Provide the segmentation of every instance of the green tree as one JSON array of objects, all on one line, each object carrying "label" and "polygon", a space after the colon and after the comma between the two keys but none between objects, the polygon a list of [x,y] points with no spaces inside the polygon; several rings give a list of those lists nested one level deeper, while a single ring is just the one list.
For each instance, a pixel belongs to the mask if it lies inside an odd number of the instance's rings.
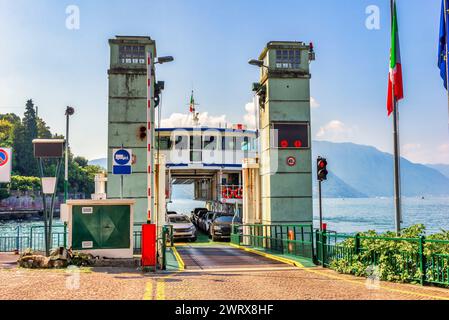
[{"label": "green tree", "polygon": [[14,132],[14,141],[13,145],[14,151],[14,172],[24,176],[38,176],[37,162],[34,158],[32,141],[38,137],[38,124],[35,107],[33,102],[31,99],[27,101],[24,116],[21,125],[16,125]]},{"label": "green tree", "polygon": [[1,119],[0,122],[0,146],[3,147],[11,147],[13,142],[13,134],[14,126],[12,123],[5,119]]},{"label": "green tree", "polygon": [[52,134],[49,127],[46,124],[41,118],[37,118],[37,122],[38,138],[41,139],[50,139],[52,138]]}]

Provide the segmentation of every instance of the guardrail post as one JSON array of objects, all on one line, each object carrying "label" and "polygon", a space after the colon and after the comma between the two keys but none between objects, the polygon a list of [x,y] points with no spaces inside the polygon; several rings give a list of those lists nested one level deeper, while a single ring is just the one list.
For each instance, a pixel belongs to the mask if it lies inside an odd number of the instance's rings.
[{"label": "guardrail post", "polygon": [[162,270],[166,270],[166,248],[168,232],[169,232],[167,227],[165,226],[163,227],[162,236]]},{"label": "guardrail post", "polygon": [[64,248],[67,248],[67,224],[68,223],[64,222],[64,231],[63,238],[64,236],[63,243]]},{"label": "guardrail post", "polygon": [[319,240],[318,237],[318,230],[315,230],[314,237],[313,234],[313,228],[312,230],[312,255],[316,256],[315,257],[316,264],[319,264],[320,262],[319,252],[318,245]]},{"label": "guardrail post", "polygon": [[17,232],[16,245],[16,249],[19,253],[20,251],[20,225],[17,226]]},{"label": "guardrail post", "polygon": [[321,239],[322,255],[323,263],[322,261],[322,266],[325,267],[326,261],[326,243],[327,239],[325,233],[325,231],[321,231]]},{"label": "guardrail post", "polygon": [[420,268],[421,275],[420,280],[420,284],[423,285],[425,284],[426,274],[426,260],[424,252],[424,248],[425,238],[426,237],[422,236],[419,239],[419,248]]},{"label": "guardrail post", "polygon": [[30,236],[29,245],[29,249],[33,251],[33,227],[30,227]]},{"label": "guardrail post", "polygon": [[360,235],[358,232],[355,236],[355,253],[357,256],[360,252]]}]

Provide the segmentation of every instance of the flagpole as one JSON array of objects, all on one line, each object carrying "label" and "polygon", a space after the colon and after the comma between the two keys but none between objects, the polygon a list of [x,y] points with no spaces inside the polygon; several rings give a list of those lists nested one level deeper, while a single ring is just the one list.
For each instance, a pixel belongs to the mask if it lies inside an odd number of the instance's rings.
[{"label": "flagpole", "polygon": [[[395,87],[394,81],[392,81],[392,88],[393,110],[393,129],[394,151],[394,192],[395,214],[395,226],[397,235],[399,236],[401,231],[402,210],[401,205],[401,196],[400,163],[400,157],[399,134],[399,126],[398,122],[399,116],[398,105],[398,101],[396,100],[394,87]],[[394,29],[394,25],[393,27],[394,19],[395,1],[391,0],[391,10],[392,32]]]},{"label": "flagpole", "polygon": [[[449,61],[448,42],[448,27],[447,22],[448,24],[447,18],[448,14],[447,9],[447,0],[443,0],[444,6],[444,11],[445,31],[446,38],[445,45],[445,51],[446,49],[445,55],[446,75],[446,87],[448,103],[448,117],[449,115]],[[449,120],[448,122],[448,127],[449,125]]]}]

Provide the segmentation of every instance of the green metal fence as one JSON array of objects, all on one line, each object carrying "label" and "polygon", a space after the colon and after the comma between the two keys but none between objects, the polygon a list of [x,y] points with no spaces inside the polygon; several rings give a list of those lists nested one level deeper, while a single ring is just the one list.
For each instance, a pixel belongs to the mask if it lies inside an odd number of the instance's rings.
[{"label": "green metal fence", "polygon": [[[22,252],[27,249],[32,249],[36,251],[44,251],[45,249],[44,226],[33,226],[26,228],[18,226],[14,229],[10,229],[0,230],[0,252]],[[52,247],[65,247],[67,243],[67,231],[66,226],[54,226],[52,233]]]},{"label": "green metal fence", "polygon": [[[24,227],[18,226],[13,229],[9,228],[0,229],[0,252],[18,252],[20,253],[27,249],[31,249],[35,251],[45,251],[44,234],[44,226],[38,226]],[[60,225],[62,226],[54,226],[52,233],[52,248],[66,247],[68,239],[67,230],[66,226]],[[135,229],[133,232],[134,239],[133,243],[134,247],[134,254],[141,254],[141,231]],[[137,229],[140,226],[136,226]]]},{"label": "green metal fence", "polygon": [[232,225],[231,242],[237,245],[256,248],[265,251],[277,254],[298,257],[313,259],[314,255],[314,239],[313,226],[308,224],[288,225],[272,225],[249,224],[245,225]]},{"label": "green metal fence", "polygon": [[347,273],[367,276],[363,268],[379,267],[378,275],[381,280],[397,281],[427,284],[449,285],[449,241],[441,240],[427,239],[423,236],[418,238],[393,238],[377,236],[367,236],[340,234],[329,232],[322,232],[316,231],[316,256],[318,263],[324,266],[333,268],[337,270],[344,268]]}]

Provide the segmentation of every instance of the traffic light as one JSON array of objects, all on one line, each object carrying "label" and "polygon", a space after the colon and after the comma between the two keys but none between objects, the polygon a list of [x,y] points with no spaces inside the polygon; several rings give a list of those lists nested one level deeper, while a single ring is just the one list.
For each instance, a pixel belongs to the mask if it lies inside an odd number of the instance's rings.
[{"label": "traffic light", "polygon": [[139,137],[142,141],[146,139],[147,137],[147,128],[145,126],[141,126],[139,129]]},{"label": "traffic light", "polygon": [[318,157],[317,162],[317,177],[318,181],[322,181],[327,180],[328,170],[327,171],[327,166],[328,164],[326,159],[321,157]]}]

